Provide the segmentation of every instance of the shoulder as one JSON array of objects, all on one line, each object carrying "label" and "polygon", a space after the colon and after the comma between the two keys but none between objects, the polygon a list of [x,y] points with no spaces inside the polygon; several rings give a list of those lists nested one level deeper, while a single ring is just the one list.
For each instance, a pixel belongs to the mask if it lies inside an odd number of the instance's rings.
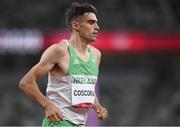
[{"label": "shoulder", "polygon": [[88,46],[94,54],[96,58],[97,63],[100,64],[101,57],[101,53],[98,49],[91,45],[88,45]]},{"label": "shoulder", "polygon": [[98,49],[91,45],[88,45],[88,46],[91,50],[96,56],[101,57],[101,53]]},{"label": "shoulder", "polygon": [[62,56],[66,54],[68,50],[67,46],[65,42],[65,40],[62,40],[58,43],[53,44],[46,49],[43,54],[52,54],[56,56]]},{"label": "shoulder", "polygon": [[42,60],[49,60],[53,62],[57,62],[57,60],[61,58],[67,54],[68,53],[68,49],[66,44],[64,40],[63,40],[58,43],[53,44],[46,49],[43,53],[41,59]]},{"label": "shoulder", "polygon": [[88,46],[91,50],[96,56],[97,57],[101,57],[101,53],[98,49],[91,45],[88,45]]}]

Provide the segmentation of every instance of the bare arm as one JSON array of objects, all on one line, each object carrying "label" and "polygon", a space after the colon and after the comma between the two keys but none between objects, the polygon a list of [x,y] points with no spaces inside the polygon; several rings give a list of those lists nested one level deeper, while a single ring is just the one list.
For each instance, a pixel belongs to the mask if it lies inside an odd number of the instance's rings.
[{"label": "bare arm", "polygon": [[108,117],[108,113],[107,109],[100,104],[96,96],[95,101],[93,105],[93,109],[96,111],[97,115],[97,118],[100,119],[106,119]]},{"label": "bare arm", "polygon": [[[49,121],[54,122],[52,121],[62,120],[62,115],[52,102],[42,94],[37,84],[37,80],[39,79],[50,71],[57,62],[57,59],[60,59],[63,55],[64,54],[60,52],[58,48],[57,50],[57,44],[55,44],[47,49],[43,54],[39,62],[33,67],[32,68],[21,80],[19,85],[21,90],[31,98],[40,104],[46,111],[46,115],[48,116],[53,115],[55,116],[49,119]],[[54,115],[55,113],[57,116]]]},{"label": "bare arm", "polygon": [[[97,118],[100,119],[106,119],[108,117],[108,113],[107,109],[102,106],[99,102],[97,97],[96,97],[93,105],[93,109],[95,110],[97,114]],[[97,64],[99,65],[101,60],[101,52],[95,48],[93,47],[91,47],[95,55]]]}]

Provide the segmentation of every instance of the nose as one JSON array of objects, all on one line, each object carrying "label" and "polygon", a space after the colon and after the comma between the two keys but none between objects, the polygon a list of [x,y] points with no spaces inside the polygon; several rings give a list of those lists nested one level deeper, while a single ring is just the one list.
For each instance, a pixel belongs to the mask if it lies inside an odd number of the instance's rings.
[{"label": "nose", "polygon": [[99,30],[100,29],[97,23],[95,23],[95,30]]}]

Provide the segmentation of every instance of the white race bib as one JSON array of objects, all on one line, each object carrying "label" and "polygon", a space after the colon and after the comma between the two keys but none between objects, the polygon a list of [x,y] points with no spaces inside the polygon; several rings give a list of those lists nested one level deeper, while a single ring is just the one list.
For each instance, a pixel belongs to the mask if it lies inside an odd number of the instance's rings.
[{"label": "white race bib", "polygon": [[95,95],[95,85],[93,84],[71,84],[72,88],[71,94],[72,100],[72,105],[77,105],[85,103],[89,103],[92,104],[94,103]]}]

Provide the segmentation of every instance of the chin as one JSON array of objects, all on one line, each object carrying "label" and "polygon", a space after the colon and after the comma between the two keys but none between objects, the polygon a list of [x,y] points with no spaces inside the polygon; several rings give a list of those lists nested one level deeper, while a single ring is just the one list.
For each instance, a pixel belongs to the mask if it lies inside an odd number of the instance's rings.
[{"label": "chin", "polygon": [[96,41],[96,38],[93,38],[89,39],[89,42],[93,42]]},{"label": "chin", "polygon": [[92,37],[87,39],[86,40],[87,43],[95,42],[96,40],[96,38],[95,37]]}]

